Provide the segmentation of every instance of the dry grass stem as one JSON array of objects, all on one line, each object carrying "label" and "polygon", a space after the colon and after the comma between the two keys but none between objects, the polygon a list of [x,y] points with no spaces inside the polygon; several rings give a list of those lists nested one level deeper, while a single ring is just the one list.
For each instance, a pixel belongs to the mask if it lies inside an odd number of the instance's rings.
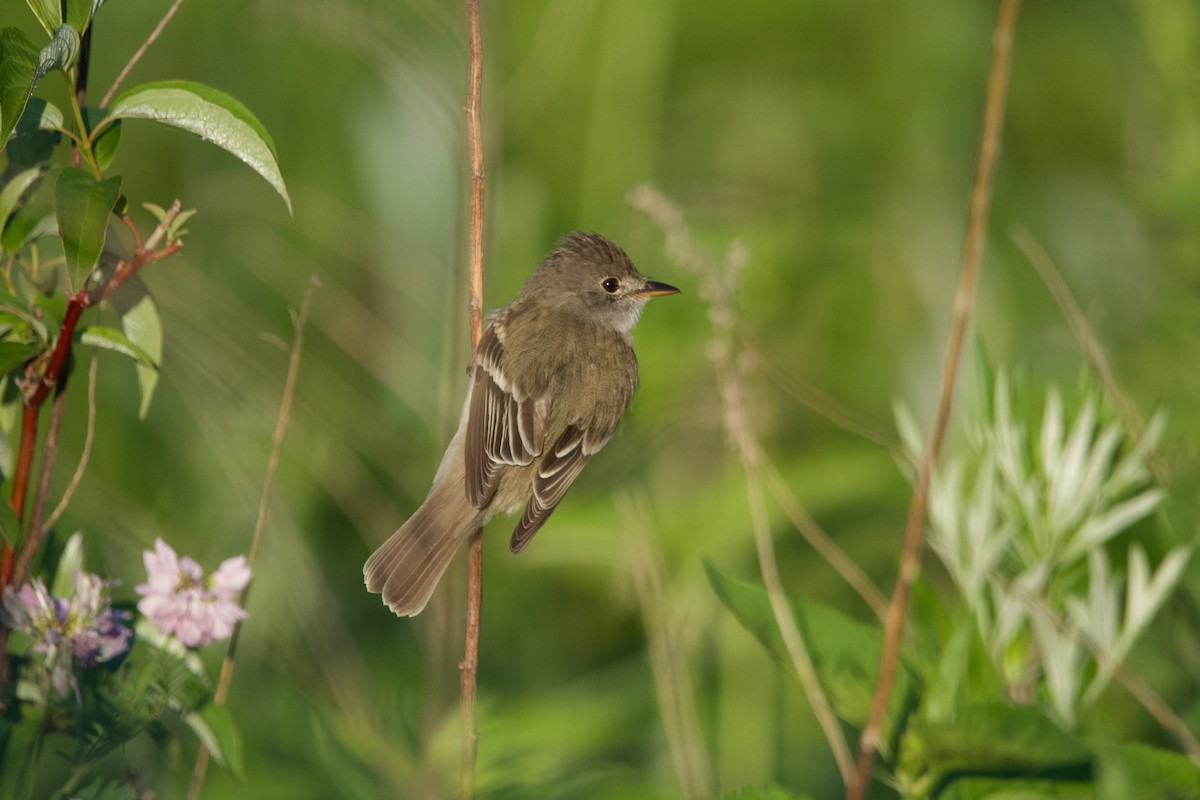
[{"label": "dry grass stem", "polygon": [[777,368],[773,371],[776,382],[791,397],[844,430],[882,447],[897,457],[904,457],[904,447],[895,435],[877,426],[848,409],[827,393],[798,377]]},{"label": "dry grass stem", "polygon": [[885,618],[887,610],[887,599],[861,568],[837,545],[812,517],[800,502],[772,462],[764,455],[762,459],[762,474],[769,490],[794,527],[800,532],[809,543],[853,588],[881,621]]},{"label": "dry grass stem", "polygon": [[993,36],[993,57],[988,79],[979,155],[973,180],[960,279],[954,302],[954,319],[943,367],[938,409],[928,446],[922,460],[907,518],[898,574],[885,624],[884,645],[878,681],[867,722],[861,734],[859,755],[854,778],[847,791],[847,800],[861,800],[865,795],[884,719],[895,681],[912,586],[918,576],[924,539],[927,500],[932,476],[949,423],[963,346],[975,300],[981,265],[996,162],[998,158],[1010,73],[1012,44],[1020,0],[1002,0]]},{"label": "dry grass stem", "polygon": [[678,615],[674,613],[665,589],[667,577],[661,551],[653,534],[646,498],[642,495],[620,494],[615,498],[622,529],[626,531],[626,554],[644,624],[655,687],[667,741],[683,797],[688,799],[710,797],[714,790],[711,764],[704,746],[695,699],[695,690],[686,659],[686,649],[677,632],[681,627]]},{"label": "dry grass stem", "polygon": [[[256,568],[265,532],[270,493],[278,467],[284,439],[291,416],[291,409],[303,346],[303,337],[309,314],[314,291],[319,284],[314,275],[306,288],[299,311],[292,313],[294,333],[284,388],[278,412],[256,520],[247,561],[253,574]],[[240,621],[234,628],[223,662],[212,702],[222,705],[226,702],[232,677],[237,645],[243,627]],[[187,796],[188,800],[197,800],[203,785],[210,754],[207,748],[202,746],[198,752]],[[245,609],[252,582],[241,593],[239,604]]]},{"label": "dry grass stem", "polygon": [[749,424],[735,350],[733,333],[736,317],[733,301],[747,258],[746,250],[735,242],[723,264],[717,265],[692,238],[677,207],[657,190],[644,186],[632,192],[631,203],[650,217],[666,234],[668,252],[676,262],[696,272],[701,278],[701,296],[709,305],[709,317],[714,331],[708,354],[715,370],[727,430],[743,465],[751,520],[762,577],[776,623],[793,667],[809,700],[815,716],[828,742],[844,781],[850,780],[853,768],[852,755],[799,631],[778,571],[763,485],[764,457]]},{"label": "dry grass stem", "polygon": [[[1028,229],[1022,226],[1015,226],[1011,232],[1011,238],[1028,259],[1048,289],[1068,324],[1077,343],[1099,378],[1107,395],[1112,398],[1119,419],[1133,441],[1143,441],[1146,425],[1136,406],[1117,379],[1101,342],[1049,254]],[[1168,481],[1169,471],[1167,463],[1157,452],[1151,451],[1147,456],[1147,465],[1158,482],[1165,485]]]}]

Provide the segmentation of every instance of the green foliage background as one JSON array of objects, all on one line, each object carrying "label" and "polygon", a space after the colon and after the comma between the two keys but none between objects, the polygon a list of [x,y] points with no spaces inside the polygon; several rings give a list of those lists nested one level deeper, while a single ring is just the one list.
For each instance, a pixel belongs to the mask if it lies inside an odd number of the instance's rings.
[{"label": "green foliage background", "polygon": [[[665,594],[691,673],[716,789],[775,784],[823,798],[841,784],[800,689],[721,605],[705,578],[702,558],[730,574],[758,578],[741,471],[727,444],[705,347],[711,332],[693,275],[666,258],[662,234],[626,201],[632,187],[650,181],[681,205],[697,237],[719,256],[734,237],[750,248],[737,325],[747,347],[752,424],[809,511],[886,591],[892,582],[910,486],[890,453],[800,402],[795,387],[813,385],[877,429],[890,432],[896,397],[929,423],[950,319],[996,9],[984,3],[538,1],[484,4],[487,217],[486,306],[507,303],[558,235],[578,227],[618,239],[646,274],[682,287],[683,295],[652,304],[636,332],[643,384],[628,420],[525,554],[509,556],[504,521],[486,537],[479,788],[484,797],[678,797],[630,567],[630,528],[619,519],[613,496],[641,501],[667,574]],[[270,188],[226,153],[148,125],[125,124],[118,168],[129,196],[199,208],[182,254],[143,273],[160,304],[166,335],[162,381],[146,422],[127,361],[102,354],[97,435],[87,474],[60,530],[86,530],[90,565],[131,588],[144,578],[139,555],[159,535],[209,566],[248,547],[286,366],[289,314],[312,274],[319,278],[291,423],[229,703],[244,736],[244,779],[211,770],[208,797],[443,797],[457,785],[459,726],[456,708],[464,580],[457,567],[432,606],[414,621],[398,620],[362,588],[361,562],[422,500],[465,391],[465,27],[462,3],[437,0],[208,0],[186,3],[131,79],[188,78],[223,89],[249,106],[274,136],[296,213],[291,217]],[[1168,413],[1163,452],[1173,475],[1167,512],[1182,536],[1195,536],[1200,443],[1198,301],[1200,245],[1200,9],[1166,0],[1104,0],[1086,5],[1026,2],[1018,25],[1011,92],[975,329],[994,362],[1013,365],[1037,381],[1079,386],[1086,364],[1049,294],[1009,234],[1024,225],[1050,253],[1094,323],[1120,379],[1143,411]],[[1195,730],[1200,727],[1200,648],[1194,626],[1200,577],[1194,568],[1131,662]],[[167,4],[110,0],[95,20],[90,86],[97,99]],[[869,611],[776,513],[780,568],[789,590],[870,622]],[[1129,697],[1115,687],[1083,726],[1173,746]],[[165,799],[184,795],[194,752],[150,747],[125,757],[148,766],[147,782]],[[74,391],[56,486],[60,492],[82,446],[86,396]],[[5,2],[0,25],[35,26],[23,3]],[[930,559],[930,582],[948,583]],[[1174,543],[1146,542],[1153,555]]]}]

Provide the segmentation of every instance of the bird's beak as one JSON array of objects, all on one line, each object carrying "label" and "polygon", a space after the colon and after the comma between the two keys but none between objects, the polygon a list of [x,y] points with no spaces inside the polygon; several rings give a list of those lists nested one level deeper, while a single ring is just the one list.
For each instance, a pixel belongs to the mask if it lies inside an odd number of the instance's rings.
[{"label": "bird's beak", "polygon": [[670,295],[680,293],[679,289],[671,285],[651,280],[648,280],[642,288],[634,294],[638,295],[636,296],[649,298]]}]

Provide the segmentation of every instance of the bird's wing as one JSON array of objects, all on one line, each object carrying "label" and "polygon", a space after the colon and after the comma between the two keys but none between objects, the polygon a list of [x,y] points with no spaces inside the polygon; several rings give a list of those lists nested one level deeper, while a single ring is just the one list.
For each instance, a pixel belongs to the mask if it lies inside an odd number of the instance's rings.
[{"label": "bird's wing", "polygon": [[514,553],[520,552],[546,521],[591,456],[602,448],[612,435],[613,430],[600,431],[588,430],[569,424],[543,458],[533,479],[533,493],[510,540],[510,550]]},{"label": "bird's wing", "polygon": [[492,501],[505,466],[528,466],[542,451],[550,400],[548,394],[535,397],[527,396],[507,378],[504,346],[494,324],[487,329],[478,347],[474,363],[474,382],[469,406],[465,453],[467,497],[476,508],[484,508]]}]

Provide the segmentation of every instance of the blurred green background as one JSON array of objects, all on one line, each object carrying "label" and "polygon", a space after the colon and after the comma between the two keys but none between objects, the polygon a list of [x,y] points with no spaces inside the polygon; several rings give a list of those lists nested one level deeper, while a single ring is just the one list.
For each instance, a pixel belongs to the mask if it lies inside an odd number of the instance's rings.
[{"label": "blurred green background", "polygon": [[[819,797],[836,795],[841,781],[799,688],[721,607],[704,578],[702,559],[750,580],[758,576],[740,464],[728,445],[706,347],[712,333],[696,277],[667,257],[662,233],[626,200],[634,186],[650,182],[680,205],[695,235],[719,259],[735,238],[751,253],[737,305],[753,426],[800,500],[885,591],[890,591],[910,487],[890,452],[803,402],[813,387],[891,439],[893,400],[902,399],[928,425],[950,322],[996,7],[990,3],[753,2],[542,0],[483,4],[488,309],[507,303],[558,236],[577,227],[619,240],[645,274],[681,286],[683,295],[653,303],[635,333],[643,384],[630,416],[526,552],[510,556],[507,520],[488,532],[480,675],[480,795],[497,798],[651,798],[680,796],[651,667],[644,612],[664,615],[691,682],[667,687],[694,695],[705,772],[714,791],[774,783]],[[86,476],[60,530],[86,530],[91,566],[131,587],[143,580],[140,554],[158,535],[209,567],[248,548],[286,368],[290,316],[311,276],[319,277],[288,434],[229,702],[245,739],[245,778],[210,769],[208,798],[445,797],[456,791],[459,756],[458,683],[466,566],[457,563],[430,608],[415,620],[398,620],[362,588],[361,563],[420,503],[457,417],[467,377],[465,31],[463,3],[438,0],[191,0],[125,84],[176,77],[204,82],[240,98],[273,133],[296,211],[291,217],[268,185],[224,152],[160,127],[127,122],[115,173],[132,199],[197,208],[182,254],[145,271],[167,329],[163,378],[148,420],[137,422],[137,389],[127,360],[102,356],[96,442]],[[1200,297],[1200,6],[1177,0],[1103,0],[1087,4],[1026,2],[1018,24],[1011,92],[974,330],[993,359],[1041,381],[1076,387],[1087,366],[1047,290],[1009,235],[1023,225],[1049,252],[1093,322],[1118,375],[1143,412],[1167,411],[1172,504],[1194,532],[1200,438]],[[1200,645],[1169,609],[1135,654],[1133,665],[1195,729],[1200,725]],[[90,86],[97,99],[169,4],[160,0],[110,0],[95,19]],[[782,575],[789,590],[869,622],[871,613],[772,508]],[[127,753],[161,798],[184,795],[193,749]],[[1169,746],[1171,742],[1116,688],[1094,723]],[[61,491],[82,447],[86,397],[74,391],[56,486]],[[662,580],[657,603],[643,607],[632,577],[647,569]],[[24,3],[7,0],[0,21],[37,33]],[[1183,593],[1195,599],[1200,581],[1191,569]]]}]

